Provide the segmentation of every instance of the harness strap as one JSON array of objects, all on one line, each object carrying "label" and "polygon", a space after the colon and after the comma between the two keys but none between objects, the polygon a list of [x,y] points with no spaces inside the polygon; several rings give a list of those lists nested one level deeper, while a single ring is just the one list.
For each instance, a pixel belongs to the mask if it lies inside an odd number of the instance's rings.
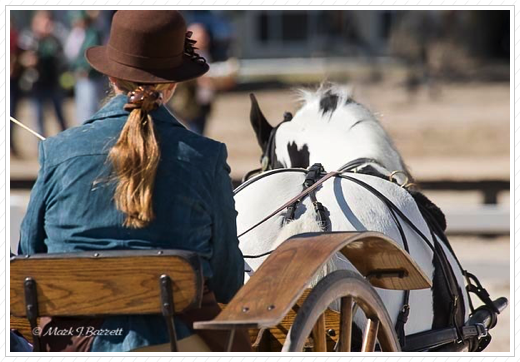
[{"label": "harness strap", "polygon": [[287,202],[282,205],[270,214],[237,236],[239,238],[246,234],[257,227],[277,214],[289,206],[297,201],[299,201],[305,196],[306,196],[315,190],[323,183],[332,177],[338,175],[339,171],[333,171],[328,173],[311,186],[303,191],[299,194]]},{"label": "harness strap", "polygon": [[[466,278],[468,284],[466,288],[467,292],[476,294],[482,302],[494,312],[500,315],[500,312],[495,305],[491,299],[489,294],[485,288],[481,284],[477,277],[473,274],[468,272],[469,271],[464,270],[464,275]],[[470,302],[470,306],[472,314],[476,311],[473,306]],[[471,282],[474,281],[476,285]],[[471,302],[471,298],[470,299]]]},{"label": "harness strap", "polygon": [[[431,244],[426,237],[403,213],[387,198],[377,190],[364,182],[348,176],[342,175],[340,177],[350,180],[355,183],[356,183],[371,192],[386,204],[392,211],[392,213],[396,213],[419,235],[432,250],[435,257],[439,257],[439,253],[443,254],[437,239],[433,234],[433,232],[430,227],[430,232],[432,235],[434,245]],[[452,304],[450,313],[453,325],[455,326],[457,330],[460,330],[461,323],[458,323],[457,318],[458,297],[457,289],[454,290],[454,276],[448,274],[447,267],[442,261],[443,258],[447,263],[445,255],[443,257],[439,263],[441,267],[443,275],[451,297]],[[403,310],[403,318],[405,312]],[[395,214],[393,219],[396,219]],[[453,280],[449,277],[453,277]]]},{"label": "harness strap", "polygon": [[[439,262],[440,267],[451,298],[450,317],[453,327],[413,334],[405,337],[404,328],[409,316],[409,291],[405,291],[403,297],[403,306],[398,316],[395,328],[403,351],[416,351],[432,349],[447,343],[460,342],[476,338],[486,343],[478,343],[477,347],[482,351],[489,342],[490,338],[485,327],[480,323],[462,327],[458,320],[464,313],[460,309],[464,304],[458,301],[461,293],[445,254],[436,236],[442,240],[455,259],[468,284],[467,289],[468,297],[470,292],[474,293],[483,301],[490,311],[500,313],[487,292],[482,286],[476,276],[465,270],[456,256],[444,232],[435,219],[428,210],[418,203],[419,208],[428,225],[433,241],[433,245],[426,237],[389,199],[370,185],[360,180],[341,174],[353,170],[367,163],[380,164],[376,161],[368,158],[360,158],[347,163],[338,170],[328,173],[322,179],[317,179],[324,171],[321,164],[316,164],[309,168],[304,184],[304,190],[298,195],[290,200],[259,222],[238,236],[239,238],[286,208],[289,208],[285,218],[290,219],[294,218],[294,211],[303,197],[309,195],[315,208],[318,221],[325,231],[327,217],[323,205],[316,200],[315,191],[320,185],[330,178],[336,176],[349,180],[363,187],[377,197],[389,208],[401,235],[404,249],[409,253],[407,240],[397,215],[417,234],[421,237],[430,248]],[[265,256],[273,252],[270,251],[259,256],[243,256],[247,258]],[[470,308],[473,315],[475,311],[469,298]],[[473,280],[476,285],[472,284]]]},{"label": "harness strap", "polygon": [[[476,294],[483,303],[494,312],[498,314],[500,313],[491,299],[488,292],[481,284],[477,277],[463,268],[452,248],[444,232],[436,220],[427,209],[419,205],[420,211],[428,222],[430,229],[434,228],[436,236],[438,235],[450,251],[457,263],[467,282],[466,290],[468,297],[469,306],[472,314],[474,314],[475,310],[471,298],[470,293]],[[476,286],[471,282],[475,282]]]},{"label": "harness strap", "polygon": [[[403,305],[398,315],[396,322],[395,329],[402,350],[406,344],[406,337],[404,327],[408,320],[410,308],[409,303],[410,291],[406,289],[403,293]],[[407,253],[410,254],[409,248],[406,236],[403,229],[401,224],[394,211],[389,207],[390,212],[398,228],[403,245],[404,248]]]},{"label": "harness strap", "polygon": [[[429,210],[422,205],[418,204],[421,213],[426,221],[428,226],[437,251],[434,255],[440,265],[442,273],[448,287],[452,302],[450,312],[451,321],[453,326],[457,329],[459,336],[459,340],[463,340],[463,334],[461,329],[461,325],[464,324],[464,304],[462,298],[462,293],[459,288],[458,284],[444,252],[436,236],[439,236],[455,259],[461,271],[468,281],[468,285],[466,290],[471,311],[474,311],[470,295],[469,295],[471,283],[468,277],[467,271],[463,269],[443,231]],[[485,304],[496,310],[496,307],[488,296],[488,300]]]},{"label": "harness strap", "polygon": [[338,169],[338,171],[342,172],[346,172],[351,171],[365,164],[367,164],[372,163],[384,168],[378,161],[372,158],[358,158],[347,163]]},{"label": "harness strap", "polygon": [[[412,352],[429,350],[450,343],[456,343],[459,339],[459,333],[456,328],[445,328],[443,329],[431,330],[410,335],[407,336],[407,343],[406,347],[403,351],[408,352]],[[475,338],[479,339],[487,336],[487,330],[483,324],[478,324],[461,327],[461,332],[463,340]]]}]

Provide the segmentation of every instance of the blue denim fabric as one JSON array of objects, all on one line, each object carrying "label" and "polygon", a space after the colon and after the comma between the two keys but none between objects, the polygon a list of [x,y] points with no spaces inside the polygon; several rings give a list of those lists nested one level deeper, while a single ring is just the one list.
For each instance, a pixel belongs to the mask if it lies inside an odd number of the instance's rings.
[{"label": "blue denim fabric", "polygon": [[[123,228],[124,215],[115,208],[113,199],[115,184],[110,178],[110,164],[107,160],[107,154],[118,138],[129,112],[122,110],[127,98],[121,95],[114,98],[83,125],[65,131],[40,143],[39,150],[40,170],[21,229],[19,254],[75,252],[91,250],[138,249],[182,249],[198,252],[202,259],[203,272],[219,302],[227,303],[243,284],[244,267],[243,258],[238,246],[236,227],[236,215],[225,145],[198,135],[185,129],[168,111],[164,106],[151,113],[158,134],[161,156],[156,179],[153,200],[156,219],[148,226],[141,229]],[[124,316],[115,318],[108,318],[102,328],[123,328],[123,336],[98,336],[94,342],[92,351],[125,351],[143,346],[169,342],[167,328],[161,316]],[[192,332],[188,327],[176,321],[178,338],[188,337]]]}]

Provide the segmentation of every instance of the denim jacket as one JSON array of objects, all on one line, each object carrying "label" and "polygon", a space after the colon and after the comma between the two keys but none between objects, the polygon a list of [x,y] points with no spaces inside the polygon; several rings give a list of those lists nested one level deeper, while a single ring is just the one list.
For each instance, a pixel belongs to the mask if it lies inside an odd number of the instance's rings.
[{"label": "denim jacket", "polygon": [[[40,170],[21,229],[19,254],[75,252],[92,250],[137,249],[183,249],[197,252],[201,257],[204,276],[219,302],[227,303],[243,284],[244,268],[243,258],[238,246],[236,227],[236,214],[225,145],[188,131],[163,106],[151,113],[158,136],[161,155],[154,187],[153,204],[155,218],[146,228],[134,229],[123,227],[124,214],[117,210],[113,201],[115,186],[107,154],[117,140],[129,113],[123,109],[127,97],[119,94],[82,126],[67,130],[40,143],[39,150]],[[124,316],[107,318],[101,328],[112,329],[123,328],[123,336],[96,336],[91,351],[126,351],[143,346],[168,343],[167,328],[162,316]],[[179,340],[194,332],[176,320],[176,328]]]}]

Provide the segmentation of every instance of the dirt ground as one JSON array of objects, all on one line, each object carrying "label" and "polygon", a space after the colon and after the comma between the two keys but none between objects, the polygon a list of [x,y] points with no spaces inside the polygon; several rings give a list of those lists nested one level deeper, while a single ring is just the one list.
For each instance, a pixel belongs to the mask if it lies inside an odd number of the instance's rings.
[{"label": "dirt ground", "polygon": [[[482,284],[487,290],[493,300],[499,297],[507,297],[511,305],[510,270],[510,263],[509,259],[510,251],[510,241],[509,237],[485,238],[462,236],[452,237],[449,238],[455,252],[464,268],[477,276]],[[511,307],[509,305],[504,312],[499,315],[496,328],[492,329],[490,333],[492,337],[490,345],[486,348],[485,352],[506,352],[510,351]],[[473,299],[474,303],[478,300]]]},{"label": "dirt ground", "polygon": [[[412,100],[395,81],[376,84],[352,84],[354,97],[360,102],[368,106],[378,117],[393,139],[415,177],[432,179],[445,177],[456,179],[509,178],[509,153],[510,133],[509,84],[485,84],[445,85],[440,88],[440,93],[436,99],[429,98],[429,93],[424,88]],[[229,161],[234,175],[241,176],[248,170],[259,166],[260,151],[249,122],[249,98],[247,93],[229,93],[221,96],[215,105],[214,112],[208,127],[208,136],[226,143],[229,150]],[[287,90],[269,90],[255,92],[266,118],[274,125],[281,121],[285,110],[295,113],[298,108],[294,92]]]},{"label": "dirt ground", "polygon": [[[397,80],[373,84],[350,83],[355,99],[369,107],[378,117],[393,139],[416,179],[448,178],[453,179],[483,179],[490,178],[509,179],[510,165],[510,100],[508,83],[487,83],[439,85],[437,95],[432,98],[427,88],[420,89],[413,98],[408,95]],[[227,144],[233,178],[240,178],[247,171],[259,166],[260,150],[249,122],[250,103],[248,92],[221,93],[215,103],[207,129],[207,136]],[[296,112],[298,107],[293,90],[262,90],[255,92],[266,117],[274,125],[281,121],[284,111]],[[11,158],[11,175],[36,174],[37,139],[21,129],[16,129],[14,140],[21,149],[24,162]],[[24,101],[19,108],[17,118],[36,130],[34,111],[29,101]],[[47,132],[51,135],[58,132],[53,112],[48,109]],[[65,102],[65,113],[70,124],[74,125],[74,105],[70,99]]]},{"label": "dirt ground", "polygon": [[[352,83],[355,98],[375,112],[395,142],[416,179],[453,179],[457,180],[478,179],[510,179],[510,89],[508,83],[483,83],[442,85],[437,90],[436,97],[431,97],[428,89],[421,89],[412,99],[403,89],[397,80],[374,84]],[[260,150],[249,122],[249,98],[247,92],[235,92],[218,95],[208,127],[208,136],[227,144],[233,178],[241,178],[248,170],[259,167]],[[480,277],[494,299],[500,296],[510,297],[510,237],[486,238],[459,236],[450,238],[457,254],[466,268]],[[284,111],[296,112],[298,106],[294,101],[294,93],[289,90],[264,90],[255,92],[265,115],[273,125],[281,121]],[[22,148],[23,160],[11,158],[11,178],[34,177],[38,171],[36,139],[24,131],[17,128],[14,141]],[[499,318],[498,327],[492,332],[493,340],[486,352],[509,351],[510,333],[510,307]],[[473,193],[444,192],[432,194],[433,200],[441,206],[459,204],[472,205],[480,202],[480,195]],[[26,100],[21,104],[18,119],[35,129],[33,109]],[[72,121],[74,106],[70,100],[65,103],[66,114]],[[509,193],[500,194],[500,204],[509,205]],[[54,120],[49,116],[49,134],[57,133]],[[15,194],[28,195],[22,191]]]}]

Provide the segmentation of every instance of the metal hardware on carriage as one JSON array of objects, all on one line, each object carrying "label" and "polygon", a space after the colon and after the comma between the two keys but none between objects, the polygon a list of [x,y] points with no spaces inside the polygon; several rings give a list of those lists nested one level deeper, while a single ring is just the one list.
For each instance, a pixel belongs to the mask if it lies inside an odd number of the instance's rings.
[{"label": "metal hardware on carriage", "polygon": [[159,280],[160,284],[161,311],[167,325],[170,342],[170,348],[172,352],[178,352],[177,337],[174,322],[174,304],[172,284],[172,279],[167,275],[165,274],[160,276]]},{"label": "metal hardware on carriage", "polygon": [[37,296],[36,282],[32,277],[27,277],[24,282],[25,303],[26,307],[26,315],[30,325],[33,337],[33,348],[35,352],[41,352],[41,346],[38,325],[37,320],[39,316],[39,310]]}]

